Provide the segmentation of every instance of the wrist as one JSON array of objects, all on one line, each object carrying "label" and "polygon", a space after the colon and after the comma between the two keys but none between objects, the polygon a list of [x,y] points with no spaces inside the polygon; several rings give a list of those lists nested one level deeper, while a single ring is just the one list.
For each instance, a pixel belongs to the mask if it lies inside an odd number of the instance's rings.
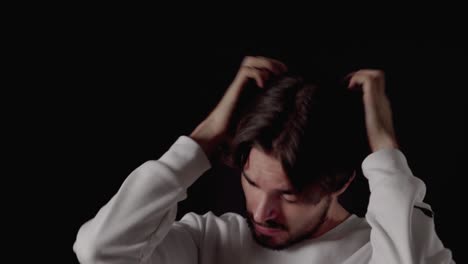
[{"label": "wrist", "polygon": [[371,145],[372,152],[375,152],[381,149],[388,148],[393,148],[397,149],[399,148],[399,144],[397,143],[396,139],[392,138],[384,138],[382,139],[381,139],[377,142]]},{"label": "wrist", "polygon": [[223,138],[222,133],[215,131],[212,126],[206,123],[209,121],[204,121],[189,135],[193,140],[198,143],[210,160],[212,160],[214,152],[216,152],[217,148],[221,143]]}]

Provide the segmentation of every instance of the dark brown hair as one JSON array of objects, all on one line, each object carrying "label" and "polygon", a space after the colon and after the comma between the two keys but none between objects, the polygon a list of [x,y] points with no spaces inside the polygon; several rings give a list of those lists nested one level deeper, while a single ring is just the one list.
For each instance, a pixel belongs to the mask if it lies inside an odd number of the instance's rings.
[{"label": "dark brown hair", "polygon": [[307,84],[299,77],[284,76],[270,82],[257,97],[246,112],[241,117],[230,145],[230,165],[239,169],[243,168],[252,147],[257,148],[279,160],[295,189],[300,192],[305,186],[318,185],[325,194],[339,190],[349,179],[355,169],[359,168],[367,149],[363,107],[360,94],[350,91],[343,87],[320,87],[316,85]]}]

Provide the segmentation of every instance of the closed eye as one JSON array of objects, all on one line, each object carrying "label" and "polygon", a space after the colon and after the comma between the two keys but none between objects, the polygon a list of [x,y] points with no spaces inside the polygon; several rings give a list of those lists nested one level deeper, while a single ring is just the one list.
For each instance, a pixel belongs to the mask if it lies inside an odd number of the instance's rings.
[{"label": "closed eye", "polygon": [[[279,192],[284,200],[289,203],[294,203],[298,201],[299,200],[296,192],[292,190],[280,190]],[[242,171],[242,175],[248,183],[250,185],[256,188],[260,188],[259,187],[244,171]]]},{"label": "closed eye", "polygon": [[282,195],[283,199],[287,202],[290,203],[294,203],[298,201],[298,198],[296,194],[288,192],[283,192]]},{"label": "closed eye", "polygon": [[258,185],[249,178],[243,170],[242,173],[243,176],[250,185],[258,188]]}]

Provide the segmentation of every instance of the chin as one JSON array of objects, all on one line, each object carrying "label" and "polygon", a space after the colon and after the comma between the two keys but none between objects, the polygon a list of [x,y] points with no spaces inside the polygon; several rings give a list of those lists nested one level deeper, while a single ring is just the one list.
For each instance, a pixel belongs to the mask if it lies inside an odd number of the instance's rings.
[{"label": "chin", "polygon": [[260,245],[265,248],[276,250],[281,250],[290,246],[289,240],[287,238],[285,232],[283,232],[273,235],[266,235],[259,232],[255,230],[252,230],[252,235],[255,241]]},{"label": "chin", "polygon": [[262,235],[254,235],[254,238],[257,243],[261,246],[268,249],[279,250],[281,250],[287,248],[289,245],[289,243],[282,241],[276,240],[275,238],[269,237]]},{"label": "chin", "polygon": [[303,233],[297,236],[292,236],[289,232],[285,231],[267,235],[260,232],[253,226],[249,226],[253,237],[256,242],[261,246],[268,249],[277,250],[283,250],[308,239],[312,238],[312,234],[316,231],[316,228],[311,231]]}]

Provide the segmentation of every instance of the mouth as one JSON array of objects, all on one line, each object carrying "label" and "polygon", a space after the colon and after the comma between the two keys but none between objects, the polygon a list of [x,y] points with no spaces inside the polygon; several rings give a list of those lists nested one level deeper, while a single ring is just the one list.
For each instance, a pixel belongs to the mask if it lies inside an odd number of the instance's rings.
[{"label": "mouth", "polygon": [[259,224],[255,224],[255,230],[262,234],[269,235],[274,235],[283,231],[283,229],[277,228],[270,228],[258,225]]}]

